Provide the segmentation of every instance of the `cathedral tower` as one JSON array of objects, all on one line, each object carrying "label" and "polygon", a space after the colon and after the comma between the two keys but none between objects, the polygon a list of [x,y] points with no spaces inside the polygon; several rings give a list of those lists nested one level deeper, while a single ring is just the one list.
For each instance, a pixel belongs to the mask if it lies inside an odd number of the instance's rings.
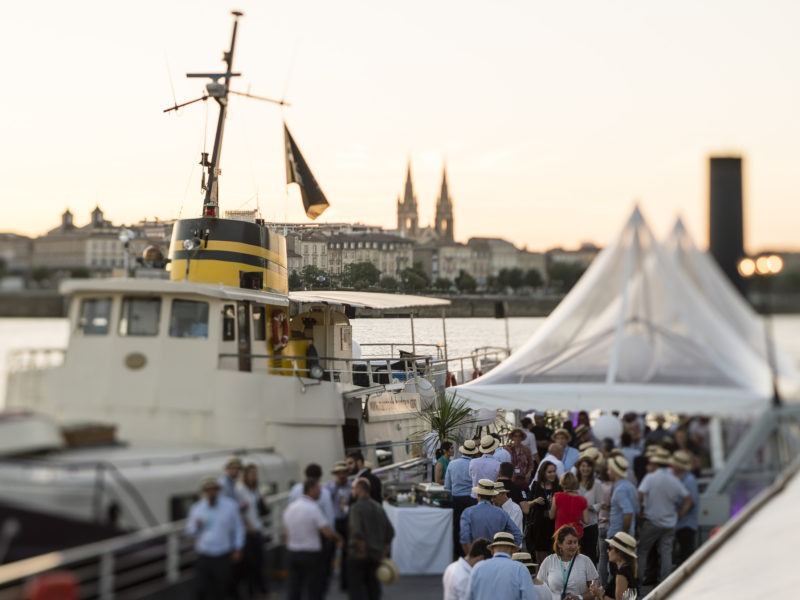
[{"label": "cathedral tower", "polygon": [[407,169],[404,197],[402,201],[398,198],[397,207],[397,226],[398,232],[401,236],[413,238],[417,236],[419,228],[418,223],[418,212],[417,199],[413,192],[413,186],[411,178],[410,161],[409,161]]},{"label": "cathedral tower", "polygon": [[454,239],[454,233],[453,210],[452,201],[448,194],[446,174],[446,165],[443,171],[440,197],[438,197],[436,206],[435,229],[441,241],[447,241],[452,242]]}]

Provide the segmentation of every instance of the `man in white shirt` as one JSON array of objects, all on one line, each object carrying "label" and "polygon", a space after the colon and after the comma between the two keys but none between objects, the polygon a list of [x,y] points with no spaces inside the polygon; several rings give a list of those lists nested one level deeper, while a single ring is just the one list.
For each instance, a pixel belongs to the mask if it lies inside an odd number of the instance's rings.
[{"label": "man in white shirt", "polygon": [[[331,528],[335,527],[335,510],[332,497],[330,491],[327,487],[323,486],[317,503],[328,520]],[[320,465],[311,462],[306,468],[304,472],[306,480],[314,480],[321,481],[322,473]],[[296,483],[290,490],[288,504],[292,504],[303,495],[303,489],[304,483]]]},{"label": "man in white shirt", "polygon": [[217,478],[209,477],[202,480],[201,487],[203,497],[191,507],[185,529],[187,534],[195,537],[195,549],[197,556],[195,567],[195,582],[198,598],[225,598],[231,585],[232,563],[240,561],[245,539],[245,531],[238,503],[223,495]]},{"label": "man in white shirt", "polygon": [[469,553],[466,557],[462,557],[449,565],[444,572],[443,577],[444,600],[465,600],[470,577],[473,567],[479,562],[492,556],[490,551],[487,547],[490,541],[484,538],[479,538],[473,542]]},{"label": "man in white shirt", "polygon": [[[554,464],[556,468],[557,477],[558,481],[565,472],[565,466],[561,459],[563,457],[564,447],[556,443],[551,443],[548,448],[548,452],[539,464],[548,461]],[[532,481],[537,481],[538,475],[538,468],[537,471]]]},{"label": "man in white shirt", "polygon": [[693,505],[693,500],[687,489],[668,467],[670,460],[668,455],[654,453],[649,460],[657,468],[643,478],[638,491],[639,503],[643,508],[644,519],[641,524],[638,549],[639,563],[643,568],[647,561],[648,554],[653,546],[657,546],[661,564],[658,582],[662,581],[672,572],[672,555],[677,521],[687,514]]},{"label": "man in white shirt", "polygon": [[537,457],[538,455],[538,449],[536,436],[532,430],[533,426],[533,421],[527,417],[523,417],[520,422],[522,429],[526,432],[526,437],[522,443],[528,446],[531,452],[532,456]]},{"label": "man in white shirt", "polygon": [[288,585],[290,598],[301,598],[307,593],[310,598],[322,597],[325,584],[322,555],[322,542],[320,534],[341,544],[341,537],[330,526],[328,520],[317,503],[321,492],[319,480],[306,480],[303,486],[303,495],[286,509],[283,516],[284,533],[288,554],[290,572]]},{"label": "man in white shirt", "polygon": [[495,482],[495,491],[497,494],[493,499],[493,504],[498,507],[502,508],[510,517],[520,531],[524,531],[523,524],[523,515],[520,506],[511,500],[508,495],[509,491],[505,487],[502,481]]}]

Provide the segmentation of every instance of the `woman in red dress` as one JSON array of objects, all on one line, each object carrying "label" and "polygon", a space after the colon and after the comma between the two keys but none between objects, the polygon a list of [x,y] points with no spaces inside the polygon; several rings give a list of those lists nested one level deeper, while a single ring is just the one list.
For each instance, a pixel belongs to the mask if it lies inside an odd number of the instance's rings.
[{"label": "woman in red dress", "polygon": [[571,472],[567,472],[561,477],[560,484],[563,491],[555,494],[549,515],[555,522],[556,531],[565,524],[576,528],[579,540],[583,535],[583,524],[589,522],[590,518],[587,500],[578,493],[579,483],[577,477]]}]

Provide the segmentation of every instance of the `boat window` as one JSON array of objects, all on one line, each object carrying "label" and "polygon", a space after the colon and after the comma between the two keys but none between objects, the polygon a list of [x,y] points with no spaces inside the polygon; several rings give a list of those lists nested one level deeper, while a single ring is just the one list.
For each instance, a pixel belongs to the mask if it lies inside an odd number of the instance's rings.
[{"label": "boat window", "polygon": [[261,341],[266,340],[266,309],[262,306],[253,306],[253,339],[256,341]]},{"label": "boat window", "polygon": [[222,335],[223,341],[231,341],[235,340],[235,325],[236,313],[234,305],[226,304],[223,309],[223,333]]},{"label": "boat window", "polygon": [[90,298],[85,299],[81,302],[80,315],[78,323],[78,330],[85,335],[105,335],[109,332],[109,327],[111,307],[111,298]]},{"label": "boat window", "polygon": [[172,307],[170,323],[170,336],[181,338],[208,338],[208,327],[209,303],[203,302],[177,299],[172,301]]},{"label": "boat window", "polygon": [[119,333],[123,336],[154,336],[158,334],[161,303],[161,298],[124,297],[119,324]]}]

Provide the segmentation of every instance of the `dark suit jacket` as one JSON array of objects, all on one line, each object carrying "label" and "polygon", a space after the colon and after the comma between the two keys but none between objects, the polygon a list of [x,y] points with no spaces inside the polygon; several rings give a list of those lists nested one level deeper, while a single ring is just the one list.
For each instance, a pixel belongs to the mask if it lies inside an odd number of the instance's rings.
[{"label": "dark suit jacket", "polygon": [[383,502],[382,483],[378,477],[372,473],[370,469],[366,469],[360,476],[370,480],[370,497],[380,504]]}]

